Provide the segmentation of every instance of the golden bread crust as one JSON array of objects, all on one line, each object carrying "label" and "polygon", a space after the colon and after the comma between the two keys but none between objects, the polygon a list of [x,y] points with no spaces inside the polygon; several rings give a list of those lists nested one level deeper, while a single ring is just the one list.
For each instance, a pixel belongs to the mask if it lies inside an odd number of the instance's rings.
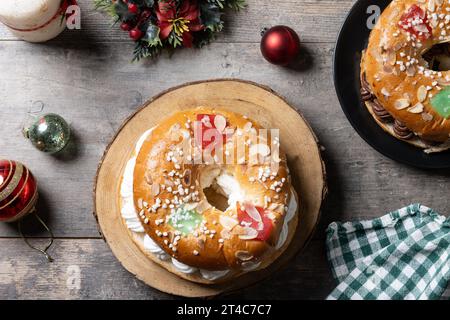
[{"label": "golden bread crust", "polygon": [[[168,254],[184,264],[208,270],[242,269],[249,262],[262,262],[273,254],[283,224],[286,207],[289,202],[291,185],[285,155],[281,150],[279,168],[276,176],[262,180],[257,179],[262,170],[268,167],[264,164],[248,165],[248,163],[231,165],[203,164],[194,164],[194,157],[188,159],[178,148],[182,135],[191,137],[191,145],[195,145],[193,124],[199,114],[220,115],[226,118],[227,127],[235,130],[229,141],[235,142],[238,138],[237,127],[242,132],[249,128],[261,129],[257,123],[241,115],[223,110],[205,107],[187,110],[174,114],[156,126],[144,142],[136,160],[133,184],[135,206],[140,213],[139,217],[146,233]],[[253,202],[255,206],[264,207],[270,214],[273,224],[273,229],[267,241],[258,240],[253,238],[245,240],[248,230],[240,224],[235,224],[238,220],[236,205],[230,205],[225,212],[208,205],[203,189],[206,179],[215,169],[235,177],[245,194],[245,200]],[[188,207],[200,213],[202,223],[196,225],[191,232],[184,233],[177,229],[172,219],[177,211]],[[282,183],[275,188],[271,188],[274,182]]]},{"label": "golden bread crust", "polygon": [[[447,1],[439,0],[394,0],[382,13],[375,27],[371,32],[367,49],[363,54],[361,69],[365,75],[373,94],[389,113],[417,135],[424,140],[439,143],[449,141],[450,133],[450,117],[445,117],[430,103],[433,97],[450,85],[450,71],[439,72],[428,69],[427,62],[422,58],[423,54],[436,44],[450,41],[449,15],[450,5]],[[427,39],[416,37],[399,25],[402,17],[409,11],[413,5],[421,8],[426,16],[431,31]]]},{"label": "golden bread crust", "polygon": [[[127,228],[128,233],[138,247],[150,260],[183,279],[194,282],[208,285],[225,283],[232,280],[250,271],[240,270],[231,270],[226,274],[216,279],[207,279],[200,272],[185,273],[178,270],[173,264],[171,260],[165,260],[161,259],[156,255],[152,253],[147,249],[145,248],[143,234],[134,232]],[[285,242],[281,248],[272,252],[270,256],[265,258],[264,262],[259,265],[252,271],[256,271],[264,269],[283,254],[289,246],[294,236],[299,220],[298,214],[296,214],[288,223],[288,234]],[[292,194],[296,199],[297,204],[298,202],[298,196],[294,189],[291,187]]]}]

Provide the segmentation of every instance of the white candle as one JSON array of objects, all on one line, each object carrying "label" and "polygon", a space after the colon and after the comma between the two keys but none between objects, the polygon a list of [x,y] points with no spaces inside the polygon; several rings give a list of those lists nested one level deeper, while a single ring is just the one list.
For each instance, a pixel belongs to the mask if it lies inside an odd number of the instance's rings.
[{"label": "white candle", "polygon": [[52,39],[61,33],[66,28],[65,20],[61,22],[61,14],[60,10],[61,4],[61,0],[0,0],[0,21],[5,24],[14,35],[26,41],[33,42],[43,42]]}]

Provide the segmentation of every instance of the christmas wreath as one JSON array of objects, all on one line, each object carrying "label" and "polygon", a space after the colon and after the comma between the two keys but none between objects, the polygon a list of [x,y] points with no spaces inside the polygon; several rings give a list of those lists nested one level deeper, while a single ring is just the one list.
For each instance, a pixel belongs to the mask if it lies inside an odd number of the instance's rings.
[{"label": "christmas wreath", "polygon": [[164,48],[171,50],[180,47],[201,47],[214,39],[216,33],[221,31],[224,24],[222,17],[227,7],[237,11],[245,7],[245,0],[95,0],[96,8],[107,11],[114,19],[116,23],[120,23],[120,28],[129,33],[130,38],[134,40],[136,44],[133,54],[133,61],[148,57],[156,57]]}]

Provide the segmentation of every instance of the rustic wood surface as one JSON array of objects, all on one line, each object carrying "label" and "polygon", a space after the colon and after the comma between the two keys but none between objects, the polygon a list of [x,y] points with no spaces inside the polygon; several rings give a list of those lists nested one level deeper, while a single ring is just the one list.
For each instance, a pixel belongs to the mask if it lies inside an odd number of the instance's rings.
[{"label": "rustic wood surface", "polygon": [[[97,165],[106,146],[126,117],[138,108],[141,103],[161,91],[184,82],[222,77],[247,79],[269,86],[302,112],[313,128],[324,148],[323,155],[327,166],[329,195],[323,209],[321,222],[312,242],[288,267],[265,282],[234,294],[233,298],[279,298],[323,299],[335,285],[326,260],[324,243],[326,226],[332,221],[378,217],[388,211],[415,202],[420,202],[444,214],[449,212],[450,171],[426,171],[401,165],[384,157],[369,147],[350,126],[339,106],[332,81],[332,58],[337,32],[354,0],[295,0],[288,1],[248,0],[249,8],[238,14],[227,17],[227,27],[217,41],[201,50],[183,50],[170,57],[164,55],[158,60],[133,64],[129,62],[132,45],[118,28],[111,28],[108,18],[92,11],[91,0],[81,0],[82,16],[82,30],[65,31],[60,37],[45,44],[32,44],[17,40],[0,26],[0,137],[0,157],[18,160],[28,165],[38,179],[40,195],[39,212],[52,228],[57,238],[50,252],[56,260],[51,265],[19,240],[16,225],[0,224],[0,298],[9,299],[61,298],[90,299],[149,299],[174,298],[146,286],[122,268],[100,236],[93,215],[92,188]],[[21,129],[33,101],[45,102],[47,112],[57,112],[69,121],[75,134],[72,142],[62,155],[51,156],[38,152],[22,137]],[[277,67],[264,62],[259,51],[260,28],[285,23],[298,31],[303,42],[304,65],[296,70]],[[38,238],[46,236],[30,221],[27,233]]]},{"label": "rustic wood surface", "polygon": [[[244,288],[261,281],[287,264],[302,250],[310,239],[319,221],[321,207],[327,191],[325,180],[325,171],[317,139],[309,126],[298,112],[284,100],[267,88],[248,81],[229,79],[192,82],[172,88],[151,99],[125,122],[107,149],[101,161],[95,182],[94,209],[101,233],[117,258],[125,268],[149,285],[162,291],[186,297],[212,297]],[[143,132],[163,121],[165,115],[154,112],[163,108],[170,115],[192,107],[193,106],[216,106],[224,110],[244,114],[266,128],[280,128],[280,139],[286,152],[292,179],[292,187],[300,195],[300,199],[296,217],[289,223],[290,229],[294,228],[287,239],[285,245],[281,246],[274,257],[275,261],[270,265],[257,272],[253,272],[240,276],[238,281],[232,281],[222,284],[205,286],[191,281],[181,279],[160,266],[166,265],[152,255],[144,252],[142,240],[133,241],[128,230],[122,220],[119,202],[110,200],[119,198],[120,180],[109,172],[115,172],[121,176],[134,148],[129,141],[137,141]]]}]

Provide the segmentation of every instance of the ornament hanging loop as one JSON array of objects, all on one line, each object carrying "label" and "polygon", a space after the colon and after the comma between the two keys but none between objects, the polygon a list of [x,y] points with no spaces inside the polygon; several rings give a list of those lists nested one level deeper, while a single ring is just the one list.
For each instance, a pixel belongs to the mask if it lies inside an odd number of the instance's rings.
[{"label": "ornament hanging loop", "polygon": [[54,236],[51,230],[40,217],[36,214],[35,209],[34,211],[30,213],[35,217],[38,222],[43,226],[45,230],[49,233],[50,237],[49,243],[46,245],[44,249],[41,249],[31,244],[28,239],[23,233],[22,228],[22,221],[24,220],[19,220],[18,223],[18,229],[21,236],[27,245],[31,248],[41,253],[46,257],[49,262],[53,262],[54,260],[47,252],[53,243],[54,239]]},{"label": "ornament hanging loop", "polygon": [[270,28],[266,27],[262,27],[260,31],[261,38],[263,35],[264,37],[264,35],[268,30]]}]

